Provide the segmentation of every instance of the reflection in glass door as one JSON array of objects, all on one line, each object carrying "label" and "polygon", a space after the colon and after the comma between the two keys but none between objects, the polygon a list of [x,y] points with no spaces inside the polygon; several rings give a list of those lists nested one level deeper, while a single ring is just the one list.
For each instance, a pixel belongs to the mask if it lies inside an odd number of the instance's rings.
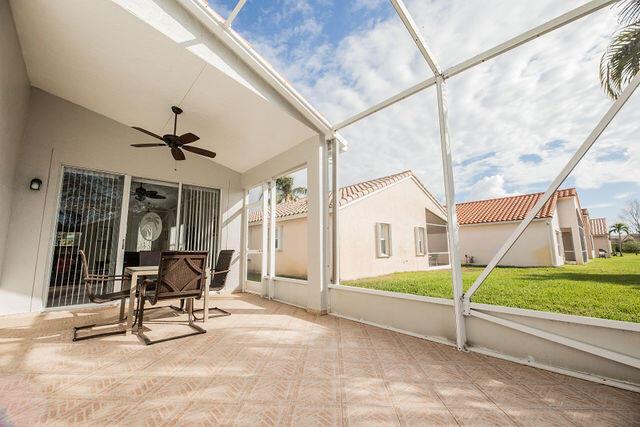
[{"label": "reflection in glass door", "polygon": [[[120,221],[124,180],[124,176],[65,167],[63,171],[63,177],[58,210],[49,286],[46,307],[55,307],[82,304],[88,302],[85,295],[79,251],[83,250],[87,257],[89,272],[94,274],[113,275],[116,270]],[[101,293],[110,292],[114,289],[96,289]]]},{"label": "reflection in glass door", "polygon": [[[178,205],[178,184],[162,183],[136,178],[132,178],[131,183],[128,210],[127,227],[125,243],[125,267],[132,254],[142,254],[150,252],[158,253],[163,250],[176,249],[176,229]],[[136,262],[145,262],[141,259]]]}]

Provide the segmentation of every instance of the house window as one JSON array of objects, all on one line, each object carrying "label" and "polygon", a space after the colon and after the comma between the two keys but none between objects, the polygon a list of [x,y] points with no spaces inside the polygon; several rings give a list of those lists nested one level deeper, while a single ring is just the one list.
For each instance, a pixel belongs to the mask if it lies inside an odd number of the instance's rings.
[{"label": "house window", "polygon": [[376,226],[377,253],[377,257],[391,257],[391,231],[390,224],[386,223],[377,223]]},{"label": "house window", "polygon": [[283,230],[283,226],[281,225],[277,225],[275,229],[275,248],[278,252],[282,250],[283,243],[282,238]]},{"label": "house window", "polygon": [[424,256],[426,253],[426,247],[425,243],[426,239],[426,232],[425,227],[418,226],[414,228],[415,240],[415,248],[417,256]]}]

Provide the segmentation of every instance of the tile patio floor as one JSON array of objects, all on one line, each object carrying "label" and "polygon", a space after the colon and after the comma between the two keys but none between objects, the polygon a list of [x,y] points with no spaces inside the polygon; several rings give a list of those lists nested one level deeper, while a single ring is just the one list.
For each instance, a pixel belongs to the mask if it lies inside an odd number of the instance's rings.
[{"label": "tile patio floor", "polygon": [[[93,318],[115,314],[115,309],[63,312],[4,317],[0,318],[0,425],[189,425],[416,425],[640,425],[640,395],[470,353],[460,353],[446,346],[330,316],[315,316],[293,307],[246,294],[215,298],[218,305],[231,311],[234,315],[209,320],[207,334],[145,347],[133,336],[116,336],[74,343],[70,342],[70,326],[87,323]],[[161,324],[149,324],[152,338],[178,329],[167,311]]]}]

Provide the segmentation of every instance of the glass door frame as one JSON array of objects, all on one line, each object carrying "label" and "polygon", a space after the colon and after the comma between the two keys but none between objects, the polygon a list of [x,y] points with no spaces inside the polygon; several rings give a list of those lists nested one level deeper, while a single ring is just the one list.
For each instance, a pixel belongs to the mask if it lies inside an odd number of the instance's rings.
[{"label": "glass door frame", "polygon": [[[218,211],[213,214],[216,221],[216,239],[213,250],[214,254],[213,259],[215,260],[220,247],[222,224],[222,192],[221,188],[181,181],[166,181],[150,178],[141,177],[121,172],[116,172],[81,166],[76,166],[69,164],[61,164],[60,175],[57,186],[56,207],[54,211],[53,225],[57,220],[60,210],[64,175],[66,169],[78,169],[86,171],[111,174],[124,178],[117,245],[115,274],[123,274],[125,249],[131,187],[132,179],[162,185],[178,186],[178,204],[176,212],[176,225],[174,238],[177,246],[174,250],[180,250],[180,225],[182,210],[182,195],[183,185],[189,185],[218,191]],[[51,230],[51,235],[49,241],[48,255],[46,269],[47,275],[46,284],[43,288],[42,295],[42,311],[51,311],[71,309],[77,307],[88,307],[96,304],[89,303],[51,307],[47,307],[51,282],[51,270],[53,266],[57,229],[54,225]],[[121,290],[121,283],[117,282],[114,291]],[[209,269],[215,268],[212,264]]]}]

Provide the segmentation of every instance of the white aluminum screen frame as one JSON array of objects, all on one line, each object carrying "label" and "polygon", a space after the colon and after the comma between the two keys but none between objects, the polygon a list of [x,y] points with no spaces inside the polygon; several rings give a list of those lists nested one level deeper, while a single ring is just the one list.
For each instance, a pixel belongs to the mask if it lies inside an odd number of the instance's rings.
[{"label": "white aluminum screen frame", "polygon": [[[434,76],[396,94],[342,121],[332,128],[331,139],[336,137],[339,130],[394,104],[427,88],[435,85],[437,89],[437,98],[447,213],[447,221],[450,227],[449,242],[452,270],[452,282],[456,322],[456,339],[458,349],[463,350],[466,344],[466,334],[464,322],[464,315],[480,317],[477,311],[470,308],[471,297],[523,232],[543,206],[551,197],[592,146],[640,84],[640,74],[636,75],[606,113],[582,145],[549,186],[547,190],[518,226],[467,292],[462,292],[460,255],[458,249],[459,242],[458,227],[455,211],[455,197],[451,151],[445,96],[445,83],[447,79],[520,46],[615,3],[620,0],[592,0],[481,53],[459,63],[445,70],[441,70],[402,0],[389,0],[409,33]],[[638,359],[628,360],[616,353],[579,345],[580,350],[616,361],[625,360],[634,367]],[[567,340],[553,334],[538,334],[526,328],[517,327],[506,322],[500,322],[504,326],[542,337],[568,346]],[[334,277],[339,277],[339,272],[335,249],[333,253]],[[227,35],[235,42],[238,37],[234,32]],[[231,21],[238,15],[235,9]],[[337,215],[334,215],[334,225],[337,225]],[[264,61],[259,57],[258,63],[262,65]],[[488,321],[496,320],[481,316]]]}]

